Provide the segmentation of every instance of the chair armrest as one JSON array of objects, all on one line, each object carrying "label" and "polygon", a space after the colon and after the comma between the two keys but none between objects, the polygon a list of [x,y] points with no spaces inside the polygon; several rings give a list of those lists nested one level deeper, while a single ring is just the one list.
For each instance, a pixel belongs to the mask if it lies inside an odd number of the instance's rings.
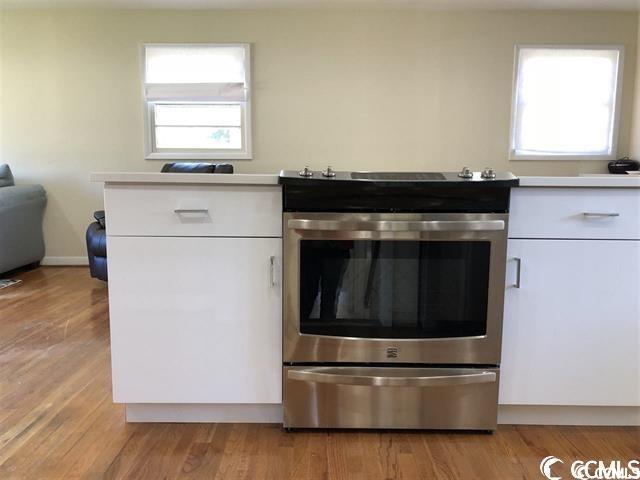
[{"label": "chair armrest", "polygon": [[0,209],[8,208],[38,200],[42,200],[43,204],[46,203],[46,193],[43,187],[39,185],[20,185],[16,186],[8,186],[0,188]]}]

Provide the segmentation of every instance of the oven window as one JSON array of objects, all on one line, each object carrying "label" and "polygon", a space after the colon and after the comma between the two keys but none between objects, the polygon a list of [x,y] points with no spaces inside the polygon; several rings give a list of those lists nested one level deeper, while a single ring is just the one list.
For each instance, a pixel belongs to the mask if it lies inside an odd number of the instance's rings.
[{"label": "oven window", "polygon": [[486,335],[490,248],[490,241],[359,241],[302,240],[300,247],[300,331],[304,334],[369,338],[436,338]]}]

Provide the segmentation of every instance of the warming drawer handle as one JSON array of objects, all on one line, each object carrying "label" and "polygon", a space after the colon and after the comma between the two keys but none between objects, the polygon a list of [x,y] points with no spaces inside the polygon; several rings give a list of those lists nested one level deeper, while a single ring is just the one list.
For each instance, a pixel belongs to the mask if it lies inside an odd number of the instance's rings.
[{"label": "warming drawer handle", "polygon": [[436,231],[500,231],[505,229],[505,222],[502,220],[472,220],[468,221],[454,220],[410,221],[393,220],[385,221],[351,221],[329,220],[289,219],[287,225],[289,229],[302,230],[327,231],[386,231],[395,232]]},{"label": "warming drawer handle", "polygon": [[391,376],[374,376],[348,375],[336,373],[329,373],[311,369],[306,370],[289,370],[287,375],[289,380],[295,380],[319,383],[327,383],[339,385],[354,385],[383,387],[381,386],[406,387],[427,387],[464,385],[486,383],[495,383],[496,379],[496,372],[485,371],[477,373],[440,376],[419,376],[413,377]]}]

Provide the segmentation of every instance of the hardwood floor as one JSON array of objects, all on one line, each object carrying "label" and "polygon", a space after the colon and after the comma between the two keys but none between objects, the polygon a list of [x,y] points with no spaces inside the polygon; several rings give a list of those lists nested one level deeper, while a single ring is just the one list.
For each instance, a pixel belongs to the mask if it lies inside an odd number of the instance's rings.
[{"label": "hardwood floor", "polygon": [[123,407],[111,402],[107,290],[104,284],[89,277],[87,269],[45,267],[18,275],[23,284],[0,290],[0,479],[82,479],[107,478],[156,479],[190,478],[197,479],[419,479],[543,479],[538,467],[541,459],[550,454],[566,461],[553,467],[554,474],[570,479],[569,464],[576,459],[628,460],[640,457],[640,428],[502,426],[495,434],[414,432],[316,431],[286,433],[277,425],[233,424],[125,424]]}]

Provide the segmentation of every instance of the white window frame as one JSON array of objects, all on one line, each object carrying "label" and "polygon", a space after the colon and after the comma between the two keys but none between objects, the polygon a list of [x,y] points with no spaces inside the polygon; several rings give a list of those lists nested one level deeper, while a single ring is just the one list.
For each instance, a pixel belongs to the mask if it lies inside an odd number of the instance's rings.
[{"label": "white window frame", "polygon": [[[515,48],[515,57],[513,75],[509,146],[509,161],[529,161],[533,160],[548,161],[577,160],[612,160],[618,158],[617,154],[621,104],[625,49],[623,45],[608,45],[604,44],[592,45],[581,44],[577,45],[565,44],[517,44]],[[517,154],[514,149],[516,129],[518,73],[519,69],[520,50],[528,48],[548,49],[595,50],[615,50],[619,51],[618,67],[614,105],[613,123],[611,143],[611,153],[606,155],[600,154],[543,154],[539,155],[523,154]]]},{"label": "white window frame", "polygon": [[[146,43],[141,46],[142,70],[142,92],[144,119],[144,137],[145,160],[151,160],[248,160],[252,159],[251,98],[251,49],[249,43]],[[215,47],[243,47],[245,54],[245,77],[246,101],[241,104],[241,121],[242,143],[243,147],[241,151],[234,149],[230,150],[220,149],[213,150],[191,149],[163,149],[159,150],[155,148],[155,121],[154,107],[155,103],[164,104],[181,104],[185,102],[147,102],[145,88],[146,82],[146,48],[150,46],[183,47],[210,46]],[[231,103],[235,104],[238,102],[214,102],[222,104]],[[200,102],[207,105],[212,102]]]}]

